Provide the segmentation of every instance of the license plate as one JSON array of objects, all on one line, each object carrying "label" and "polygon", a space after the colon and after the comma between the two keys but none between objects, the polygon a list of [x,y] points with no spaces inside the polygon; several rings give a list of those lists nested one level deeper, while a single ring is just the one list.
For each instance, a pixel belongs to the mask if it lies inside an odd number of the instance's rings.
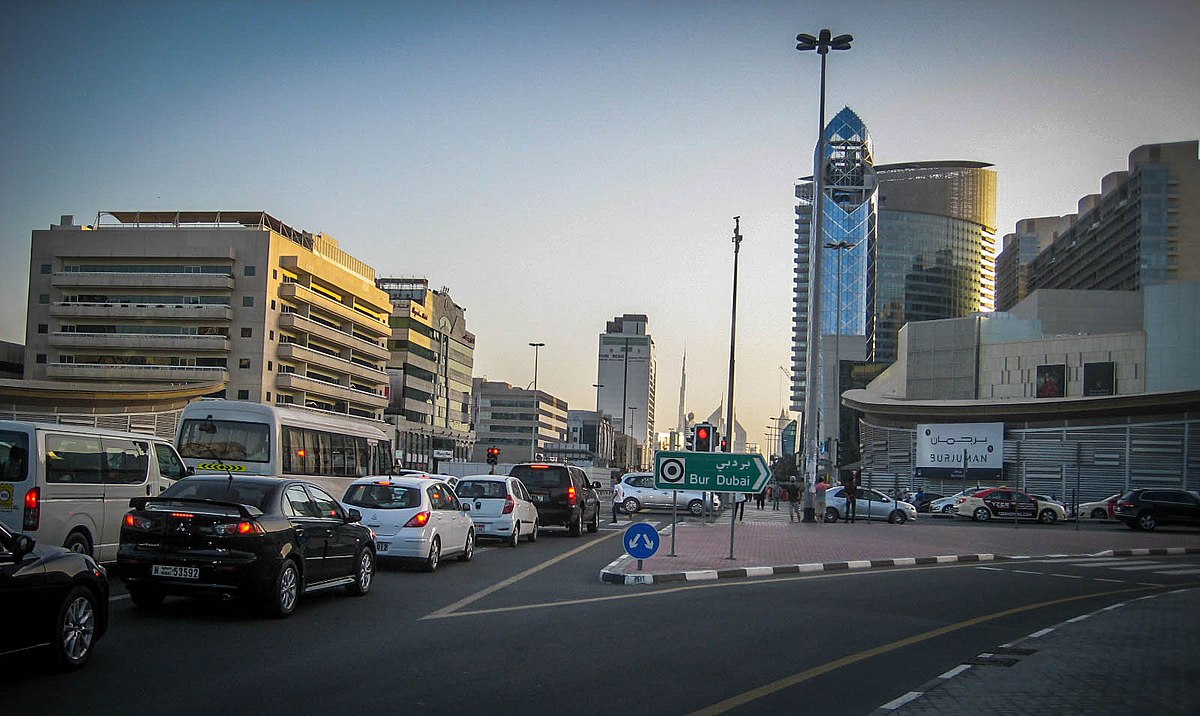
[{"label": "license plate", "polygon": [[376,542],[376,548],[377,552],[387,552],[389,549],[389,542]]},{"label": "license plate", "polygon": [[195,567],[185,567],[166,565],[152,565],[152,576],[186,579],[199,579],[199,569]]}]

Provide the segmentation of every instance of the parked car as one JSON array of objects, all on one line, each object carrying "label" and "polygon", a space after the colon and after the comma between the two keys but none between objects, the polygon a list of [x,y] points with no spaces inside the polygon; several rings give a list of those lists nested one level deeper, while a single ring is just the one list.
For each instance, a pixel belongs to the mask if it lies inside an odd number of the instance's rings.
[{"label": "parked car", "polygon": [[1101,500],[1079,504],[1076,512],[1082,517],[1094,519],[1108,519],[1112,518],[1112,511],[1115,505],[1116,500],[1121,496],[1120,492]]},{"label": "parked car", "polygon": [[967,488],[948,496],[935,499],[930,502],[928,511],[931,513],[937,513],[949,515],[953,515],[953,507],[958,500],[986,488],[976,485],[976,486]]},{"label": "parked car", "polygon": [[471,506],[470,517],[474,524],[477,537],[495,537],[504,540],[512,547],[517,547],[522,536],[530,542],[537,541],[538,513],[531,497],[520,480],[510,476],[475,475],[463,477],[458,483],[456,492],[460,500]]},{"label": "parked car", "polygon": [[362,513],[364,524],[374,531],[377,554],[382,559],[400,559],[417,563],[426,572],[436,572],[444,556],[457,556],[460,561],[469,561],[474,555],[476,529],[468,513],[471,505],[460,502],[453,489],[444,481],[420,476],[387,477],[368,477],[355,480],[346,491],[342,501],[347,509],[356,508]]},{"label": "parked car", "polygon": [[1035,519],[1045,524],[1051,524],[1067,518],[1064,506],[1057,502],[1040,500],[1025,492],[1005,487],[985,489],[965,498],[960,498],[953,508],[956,516],[968,518],[977,521],[987,521],[993,518]]},{"label": "parked car", "polygon": [[41,547],[29,536],[9,529],[0,522],[0,613],[5,617],[0,644],[0,656],[32,649],[48,648],[56,664],[65,669],[79,668],[87,663],[98,640],[105,634],[108,624],[109,588],[106,571],[89,556],[52,546]]},{"label": "parked car", "polygon": [[711,512],[721,509],[721,500],[715,493],[691,490],[681,490],[677,491],[655,488],[653,473],[636,472],[624,475],[621,479],[625,496],[620,509],[630,514],[646,509],[665,509],[670,510],[676,507],[683,509],[696,516],[704,514],[706,500]]},{"label": "parked car", "polygon": [[1174,524],[1200,526],[1200,494],[1189,490],[1158,488],[1145,488],[1127,491],[1117,499],[1114,512],[1116,518],[1132,529],[1150,531],[1161,525]]},{"label": "parked car", "polygon": [[[876,489],[859,487],[855,496],[855,519],[884,520],[894,524],[902,524],[908,521],[917,519],[917,509],[909,502],[897,501]],[[835,522],[847,516],[847,501],[846,488],[840,485],[828,489],[826,493],[826,522]]]},{"label": "parked car", "polygon": [[134,498],[124,518],[116,570],[135,604],[146,609],[159,606],[167,595],[190,596],[209,594],[250,599],[260,604],[270,616],[288,617],[303,594],[343,585],[351,595],[362,596],[369,592],[375,571],[375,549],[371,530],[359,523],[362,516],[357,509],[346,510],[322,488],[312,483],[264,476],[228,476],[204,475],[185,477],[159,496]]},{"label": "parked car", "polygon": [[918,513],[929,513],[931,510],[931,505],[934,501],[942,499],[945,496],[939,493],[926,492],[922,493],[914,493],[911,500],[907,500],[917,508]]},{"label": "parked car", "polygon": [[538,463],[514,464],[509,475],[520,479],[537,507],[539,518],[539,527],[566,527],[572,537],[580,537],[585,526],[589,532],[598,532],[600,515],[599,482],[589,482],[585,473],[575,465]]}]

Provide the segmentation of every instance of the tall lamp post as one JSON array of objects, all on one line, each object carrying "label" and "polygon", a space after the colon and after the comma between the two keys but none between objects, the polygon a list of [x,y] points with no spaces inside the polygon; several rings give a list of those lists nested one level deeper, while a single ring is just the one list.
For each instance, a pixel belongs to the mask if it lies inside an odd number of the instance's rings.
[{"label": "tall lamp post", "polygon": [[[633,423],[633,415],[637,408],[636,406],[631,406],[627,408],[629,415],[629,422]],[[627,431],[627,435],[634,442],[635,454],[636,454],[637,441],[634,438],[633,434]],[[636,469],[640,469],[641,465],[641,456],[638,454]],[[626,455],[630,454],[627,450]]]},{"label": "tall lamp post", "polygon": [[836,242],[828,242],[822,245],[826,249],[836,250],[837,261],[836,268],[837,272],[835,314],[835,340],[833,357],[834,389],[837,396],[835,401],[833,419],[835,432],[831,460],[835,479],[840,476],[840,336],[841,312],[842,268],[842,253],[854,248],[859,244],[843,240]]},{"label": "tall lamp post", "polygon": [[[849,50],[853,37],[847,34],[833,37],[830,30],[822,29],[817,37],[806,34],[797,35],[797,51],[816,51],[821,59],[818,141],[813,173],[815,196],[812,219],[814,223],[809,255],[809,319],[807,329],[806,384],[804,410],[806,474],[806,490],[810,489],[815,479],[817,463],[816,458],[819,440],[819,391],[814,389],[814,379],[820,371],[820,343],[821,337],[820,318],[822,278],[821,246],[823,245],[824,223],[825,119],[826,56],[832,50]],[[812,509],[805,507],[804,519],[807,523],[814,521]]]},{"label": "tall lamp post", "polygon": [[743,237],[740,233],[740,217],[734,217],[735,227],[732,239],[734,248],[733,285],[732,291],[731,318],[730,349],[728,385],[727,395],[728,399],[726,425],[728,434],[725,452],[732,452],[735,434],[734,421],[734,392],[735,344],[737,297],[738,261],[740,246]]},{"label": "tall lamp post", "polygon": [[540,415],[540,399],[538,396],[538,359],[540,348],[546,345],[541,342],[531,342],[527,345],[535,349],[535,367],[533,384],[534,400],[534,405],[533,426],[531,444],[531,452],[530,461],[536,460],[536,446],[539,429]]}]

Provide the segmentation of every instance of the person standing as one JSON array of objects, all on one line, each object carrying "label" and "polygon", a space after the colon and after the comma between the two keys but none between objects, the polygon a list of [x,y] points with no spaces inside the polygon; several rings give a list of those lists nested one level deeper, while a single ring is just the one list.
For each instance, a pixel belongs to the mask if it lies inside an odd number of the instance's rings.
[{"label": "person standing", "polygon": [[774,511],[778,511],[782,496],[783,488],[781,484],[775,484],[770,487],[770,495]]},{"label": "person standing", "polygon": [[734,515],[740,522],[744,517],[744,509],[745,505],[748,500],[746,493],[742,492],[736,492],[734,495],[734,504],[735,506]]},{"label": "person standing", "polygon": [[801,505],[801,492],[800,487],[796,482],[793,476],[786,485],[785,490],[789,507],[789,522],[802,522]]},{"label": "person standing", "polygon": [[858,483],[857,472],[854,472],[846,481],[843,493],[846,499],[846,510],[845,518],[847,523],[855,522],[856,513],[856,503]]},{"label": "person standing", "polygon": [[825,519],[827,507],[826,492],[830,486],[823,476],[820,481],[815,485],[814,507],[815,517],[818,523],[823,523]]},{"label": "person standing", "polygon": [[763,510],[765,507],[765,502],[768,488],[764,487],[763,489],[756,494],[756,508],[759,510]]},{"label": "person standing", "polygon": [[[613,487],[612,506],[612,519],[611,524],[617,524],[619,512],[620,508],[625,496],[623,484],[623,481],[619,480]],[[632,521],[632,514],[630,518]]]}]

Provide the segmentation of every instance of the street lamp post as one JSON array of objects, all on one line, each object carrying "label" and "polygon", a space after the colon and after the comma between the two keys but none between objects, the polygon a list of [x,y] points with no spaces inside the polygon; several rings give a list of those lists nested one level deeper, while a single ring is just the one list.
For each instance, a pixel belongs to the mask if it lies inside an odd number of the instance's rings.
[{"label": "street lamp post", "polygon": [[823,243],[823,248],[836,250],[837,263],[836,267],[837,273],[835,311],[835,339],[833,359],[834,373],[834,389],[837,396],[834,406],[834,437],[831,454],[831,464],[835,478],[839,476],[840,470],[839,454],[840,450],[840,338],[841,312],[842,266],[842,258],[843,252],[852,249],[859,244],[843,241]]},{"label": "street lamp post", "polygon": [[[829,29],[822,29],[817,37],[806,34],[797,35],[797,51],[816,51],[821,58],[818,141],[813,173],[815,196],[812,218],[814,224],[809,254],[809,318],[807,330],[806,383],[804,411],[806,458],[806,489],[810,490],[815,480],[816,460],[819,438],[819,391],[814,389],[814,379],[820,371],[820,312],[822,277],[821,247],[823,243],[824,223],[825,117],[826,56],[832,50],[849,50],[853,37],[847,34],[833,37]],[[806,522],[814,521],[811,508],[806,508],[804,518]]]},{"label": "street lamp post", "polygon": [[740,232],[740,217],[734,217],[735,227],[732,239],[734,246],[733,286],[732,291],[731,316],[730,351],[727,397],[728,396],[726,427],[728,433],[725,452],[733,452],[735,432],[734,423],[734,385],[736,316],[737,302],[738,258],[742,236]]},{"label": "street lamp post", "polygon": [[[629,414],[629,422],[633,423],[633,416],[634,412],[638,409],[636,406],[631,406],[626,409]],[[637,443],[634,439],[632,434],[628,432],[628,437],[632,440],[634,440],[634,447],[636,452]],[[638,457],[638,462],[634,469],[640,469],[641,465],[640,458],[640,454]],[[628,455],[630,451],[626,451],[626,455]]]},{"label": "street lamp post", "polygon": [[536,448],[540,417],[540,399],[538,396],[538,359],[540,348],[545,346],[545,343],[539,342],[531,342],[527,345],[535,349],[535,367],[533,384],[534,400],[534,407],[532,437],[531,442],[531,452],[530,461],[536,460]]}]

